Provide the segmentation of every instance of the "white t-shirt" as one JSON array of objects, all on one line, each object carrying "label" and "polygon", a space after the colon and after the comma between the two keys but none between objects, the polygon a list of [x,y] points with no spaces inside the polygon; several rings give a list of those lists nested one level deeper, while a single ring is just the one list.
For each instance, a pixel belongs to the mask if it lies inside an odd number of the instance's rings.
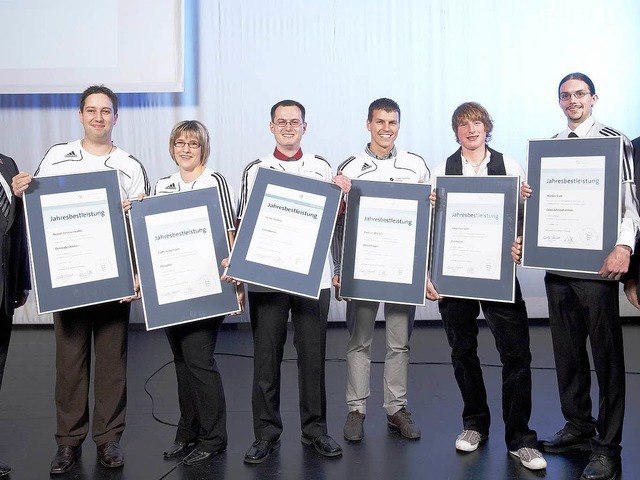
[{"label": "white t-shirt", "polygon": [[63,175],[78,173],[85,173],[97,171],[114,170],[118,171],[122,199],[129,198],[136,198],[139,193],[149,195],[150,187],[146,173],[141,163],[134,157],[116,146],[108,155],[96,156],[89,153],[81,147],[81,140],[71,142],[52,146],[46,154],[35,173],[36,177]]},{"label": "white t-shirt", "polygon": [[235,230],[235,224],[234,207],[235,203],[234,192],[229,186],[225,178],[219,173],[207,167],[206,166],[201,175],[191,182],[184,182],[179,171],[169,176],[159,179],[154,190],[154,195],[164,195],[184,191],[201,189],[211,187],[215,187],[219,190],[222,212],[225,224],[227,230]]}]

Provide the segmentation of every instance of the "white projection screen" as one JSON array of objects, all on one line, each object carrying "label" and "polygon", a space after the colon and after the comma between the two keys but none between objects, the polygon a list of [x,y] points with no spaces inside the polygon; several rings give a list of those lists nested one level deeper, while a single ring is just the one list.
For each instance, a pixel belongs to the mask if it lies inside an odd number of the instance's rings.
[{"label": "white projection screen", "polygon": [[82,0],[0,0],[0,14],[3,40],[0,44],[0,94],[77,93],[94,83],[106,84],[117,92],[175,92],[184,90],[184,0],[105,0],[97,2]]}]

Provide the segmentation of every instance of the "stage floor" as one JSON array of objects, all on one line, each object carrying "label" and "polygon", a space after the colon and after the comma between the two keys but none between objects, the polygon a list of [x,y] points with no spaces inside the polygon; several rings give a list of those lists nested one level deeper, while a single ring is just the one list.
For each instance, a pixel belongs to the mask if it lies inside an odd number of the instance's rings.
[{"label": "stage floor", "polygon": [[[549,468],[540,472],[529,471],[507,452],[504,442],[504,429],[501,417],[500,367],[492,336],[486,327],[480,329],[480,352],[493,420],[489,440],[474,453],[458,454],[454,447],[455,439],[462,429],[460,395],[454,380],[449,350],[443,330],[437,322],[430,322],[413,329],[409,393],[409,410],[422,431],[422,439],[412,442],[388,430],[382,403],[382,363],[371,365],[372,388],[365,425],[365,439],[359,443],[348,443],[341,434],[347,411],[344,398],[346,330],[342,325],[332,325],[328,332],[326,371],[329,433],[342,445],[344,453],[340,458],[326,459],[300,442],[295,354],[289,334],[283,365],[282,412],[284,427],[280,448],[261,465],[245,465],[242,459],[253,438],[251,407],[252,351],[251,331],[248,325],[224,327],[219,336],[217,361],[222,374],[227,402],[228,450],[204,465],[186,467],[177,460],[165,460],[161,453],[173,440],[176,429],[153,418],[152,412],[162,421],[175,424],[179,420],[174,366],[170,363],[149,381],[147,387],[153,401],[144,389],[145,382],[157,370],[173,359],[163,331],[144,332],[133,326],[130,333],[127,426],[122,439],[126,462],[123,469],[105,469],[96,460],[95,445],[90,438],[85,441],[81,460],[62,479],[176,480],[217,479],[249,480],[284,479],[350,480],[367,479],[499,480],[544,478],[556,480],[578,479],[589,458],[583,455],[545,455]],[[51,327],[14,328],[0,399],[0,459],[13,468],[9,478],[15,480],[48,479],[49,465],[55,452],[54,365],[54,336]],[[544,439],[565,425],[560,410],[548,325],[531,326],[531,347],[533,358],[533,412],[530,426]],[[629,322],[624,326],[627,376],[627,405],[623,443],[623,479],[640,479],[640,415],[636,409],[640,402],[640,326]],[[377,363],[384,359],[384,327],[379,324],[374,337],[373,356]],[[593,397],[597,403],[597,390],[594,386]]]}]

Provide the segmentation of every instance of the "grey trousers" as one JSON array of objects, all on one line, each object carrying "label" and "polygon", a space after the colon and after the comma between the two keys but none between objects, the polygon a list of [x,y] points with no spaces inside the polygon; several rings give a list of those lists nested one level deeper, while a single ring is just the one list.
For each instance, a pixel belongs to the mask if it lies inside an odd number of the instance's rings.
[{"label": "grey trousers", "polygon": [[[379,306],[378,302],[354,300],[347,304],[347,326],[351,336],[347,346],[347,374],[346,399],[349,411],[357,410],[364,414],[366,413],[366,401],[370,394],[370,377],[371,349],[376,317]],[[386,352],[383,378],[384,406],[388,414],[392,415],[407,405],[407,395],[409,352],[409,342],[415,315],[415,306],[384,303],[384,310],[386,325]]]}]

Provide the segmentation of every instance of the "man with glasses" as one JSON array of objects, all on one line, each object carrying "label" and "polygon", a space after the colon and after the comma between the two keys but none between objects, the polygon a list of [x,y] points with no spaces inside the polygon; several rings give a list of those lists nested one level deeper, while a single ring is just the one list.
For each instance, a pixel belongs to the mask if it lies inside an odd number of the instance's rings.
[{"label": "man with glasses", "polygon": [[[327,433],[325,375],[326,332],[330,298],[331,273],[327,258],[319,300],[311,299],[251,284],[247,286],[254,347],[254,369],[252,401],[255,440],[245,454],[244,462],[251,464],[262,463],[279,445],[283,427],[280,412],[281,363],[287,334],[287,321],[290,313],[294,329],[294,344],[297,352],[300,416],[303,444],[311,446],[320,454],[327,457],[336,457],[342,455],[342,449]],[[273,153],[250,163],[243,171],[238,217],[241,221],[259,168],[269,168],[331,182],[331,167],[325,159],[317,155],[302,152],[300,144],[307,127],[304,106],[295,100],[282,100],[271,108],[270,129],[277,143]],[[336,177],[335,181],[346,189],[349,180]]]},{"label": "man with glasses", "polygon": [[[54,313],[54,328],[56,343],[56,377],[55,398],[57,418],[56,440],[58,447],[50,468],[51,475],[63,474],[71,469],[81,455],[81,446],[89,431],[89,394],[92,339],[95,357],[94,393],[95,401],[93,416],[92,435],[97,447],[97,456],[103,466],[112,468],[123,467],[124,457],[119,442],[125,427],[127,346],[130,305],[129,301],[118,301],[76,308]],[[47,151],[34,176],[52,176],[103,170],[116,170],[119,176],[122,199],[135,198],[141,193],[149,195],[149,185],[145,170],[138,160],[113,143],[112,132],[118,118],[118,98],[108,87],[93,85],[81,93],[79,118],[84,130],[84,137],[80,140],[54,145]],[[12,185],[14,194],[21,197],[34,177],[26,173],[20,173],[13,178]]]},{"label": "man with glasses", "polygon": [[[413,153],[396,150],[395,143],[400,127],[400,108],[396,102],[387,98],[380,98],[370,103],[366,125],[370,135],[370,141],[362,152],[349,158],[338,167],[338,172],[351,179],[409,183],[423,183],[429,180],[430,172],[423,158]],[[415,313],[415,306],[385,303],[384,310],[386,330],[386,353],[383,377],[384,403],[389,428],[410,439],[418,439],[421,435],[420,429],[413,421],[407,407],[407,394],[409,355],[409,344]],[[370,394],[370,379],[371,347],[379,302],[354,300],[347,303],[347,325],[350,335],[346,353],[347,371],[346,402],[349,410],[343,431],[345,439],[354,442],[360,441],[364,436],[363,424],[366,414],[366,401]],[[340,252],[342,244],[342,218],[336,228],[336,238],[333,243],[334,271],[333,283],[336,289],[336,298],[340,300],[338,293],[340,282]]]},{"label": "man with glasses", "polygon": [[[10,340],[14,310],[24,305],[27,299],[31,287],[25,223],[22,200],[16,197],[12,193],[10,185],[12,178],[18,173],[18,169],[13,159],[0,154],[0,233],[0,253],[2,257],[0,264],[0,387],[2,383]],[[8,475],[11,470],[9,466],[0,461],[0,477]]]},{"label": "man with glasses", "polygon": [[[545,277],[550,323],[562,413],[566,420],[565,426],[548,440],[542,442],[545,452],[560,453],[575,450],[592,451],[590,459],[580,479],[587,480],[602,480],[618,478],[621,471],[621,442],[625,403],[625,370],[622,331],[619,313],[618,280],[627,272],[639,225],[638,204],[634,182],[634,169],[631,144],[627,138],[619,132],[596,121],[591,112],[598,99],[593,82],[587,75],[577,72],[566,76],[560,81],[558,89],[559,104],[567,119],[567,128],[553,138],[607,137],[618,136],[623,138],[624,151],[622,160],[621,215],[616,245],[607,257],[597,275],[577,275],[565,272],[547,271]],[[599,391],[597,420],[592,417],[590,361],[585,347],[589,336]],[[526,197],[535,194],[527,184],[522,184],[522,195]],[[520,259],[519,243],[514,247],[514,259]]]},{"label": "man with glasses", "polygon": [[[630,303],[635,307],[640,309],[640,295],[638,289],[640,285],[640,238],[636,243],[634,254],[631,258],[628,274],[624,277],[624,288],[626,296]],[[636,192],[640,184],[640,136],[632,141],[632,144],[634,152],[634,168]]]}]

